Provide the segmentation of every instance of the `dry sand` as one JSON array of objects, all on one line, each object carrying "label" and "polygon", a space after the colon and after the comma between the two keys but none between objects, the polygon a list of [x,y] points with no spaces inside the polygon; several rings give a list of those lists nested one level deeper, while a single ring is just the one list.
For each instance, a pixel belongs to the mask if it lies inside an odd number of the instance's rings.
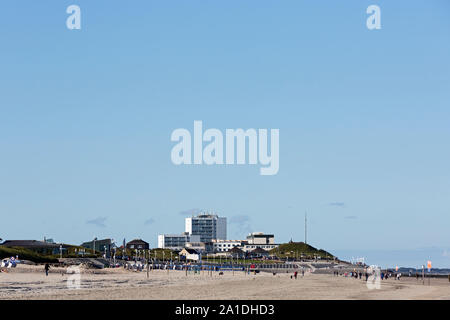
[{"label": "dry sand", "polygon": [[363,280],[340,277],[329,275],[307,273],[304,278],[300,277],[296,280],[290,278],[290,274],[278,274],[274,276],[269,273],[260,273],[256,275],[249,275],[242,272],[226,272],[221,276],[217,273],[213,273],[212,277],[207,273],[186,275],[184,271],[168,271],[159,270],[151,271],[148,280],[145,272],[136,272],[119,269],[89,270],[82,269],[81,276],[81,288],[76,290],[67,288],[67,281],[69,276],[64,268],[52,268],[48,277],[45,276],[42,266],[30,266],[21,265],[7,273],[0,273],[0,299],[187,299],[203,299],[208,300],[233,299],[365,299],[450,299],[450,282],[446,279],[431,279],[429,286],[427,279],[425,285],[413,278],[404,278],[399,281],[392,279],[382,281],[380,290],[369,290]]}]

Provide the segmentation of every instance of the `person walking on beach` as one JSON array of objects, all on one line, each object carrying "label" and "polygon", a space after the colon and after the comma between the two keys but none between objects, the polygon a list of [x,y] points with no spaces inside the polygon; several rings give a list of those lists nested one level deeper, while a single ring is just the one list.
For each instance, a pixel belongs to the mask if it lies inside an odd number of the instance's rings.
[{"label": "person walking on beach", "polygon": [[45,270],[46,276],[48,276],[48,274],[50,267],[48,263],[46,263],[44,268]]},{"label": "person walking on beach", "polygon": [[297,271],[295,271],[294,274],[294,278],[297,279]]}]

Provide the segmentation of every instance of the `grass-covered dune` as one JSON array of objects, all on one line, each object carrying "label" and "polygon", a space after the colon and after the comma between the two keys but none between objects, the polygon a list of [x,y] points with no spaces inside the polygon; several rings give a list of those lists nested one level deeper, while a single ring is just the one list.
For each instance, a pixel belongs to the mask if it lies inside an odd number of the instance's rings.
[{"label": "grass-covered dune", "polygon": [[319,257],[323,259],[332,259],[335,257],[328,252],[322,249],[318,249],[303,242],[290,242],[288,243],[280,244],[278,248],[275,248],[270,251],[270,254],[274,254],[280,257],[292,257],[292,258],[301,256],[309,258],[313,258],[314,256]]}]

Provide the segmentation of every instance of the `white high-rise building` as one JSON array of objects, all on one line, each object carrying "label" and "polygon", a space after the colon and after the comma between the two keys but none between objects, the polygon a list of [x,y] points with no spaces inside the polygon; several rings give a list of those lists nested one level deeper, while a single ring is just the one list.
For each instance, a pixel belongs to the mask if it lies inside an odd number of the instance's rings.
[{"label": "white high-rise building", "polygon": [[190,235],[200,235],[200,241],[206,243],[212,242],[213,239],[226,240],[227,234],[226,217],[220,217],[215,214],[199,214],[199,215],[185,219],[185,231]]}]

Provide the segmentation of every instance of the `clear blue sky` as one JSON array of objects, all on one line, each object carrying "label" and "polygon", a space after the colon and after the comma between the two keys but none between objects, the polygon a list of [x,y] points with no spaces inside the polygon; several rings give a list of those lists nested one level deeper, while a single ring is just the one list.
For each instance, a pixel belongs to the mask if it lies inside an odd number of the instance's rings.
[{"label": "clear blue sky", "polygon": [[[405,1],[354,0],[321,2],[292,0],[188,1],[13,1],[0,3],[0,237],[4,239],[41,239],[46,236],[61,242],[78,244],[93,238],[111,237],[119,241],[140,237],[157,246],[157,234],[184,232],[184,213],[194,208],[211,209],[228,218],[228,238],[242,238],[250,231],[274,232],[277,242],[302,241],[304,212],[309,212],[309,243],[346,258],[374,250],[380,253],[369,262],[388,265],[419,265],[431,258],[435,266],[450,267],[450,61],[450,4],[447,0]],[[193,120],[202,120],[205,128],[280,128],[280,170],[277,176],[259,176],[259,166],[175,166],[170,162],[171,132],[178,127],[192,130]],[[82,30],[66,29],[66,8],[73,3],[81,6]],[[371,3],[380,5],[382,29],[371,31],[366,28],[366,9]],[[418,252],[409,259],[383,251]]]}]

